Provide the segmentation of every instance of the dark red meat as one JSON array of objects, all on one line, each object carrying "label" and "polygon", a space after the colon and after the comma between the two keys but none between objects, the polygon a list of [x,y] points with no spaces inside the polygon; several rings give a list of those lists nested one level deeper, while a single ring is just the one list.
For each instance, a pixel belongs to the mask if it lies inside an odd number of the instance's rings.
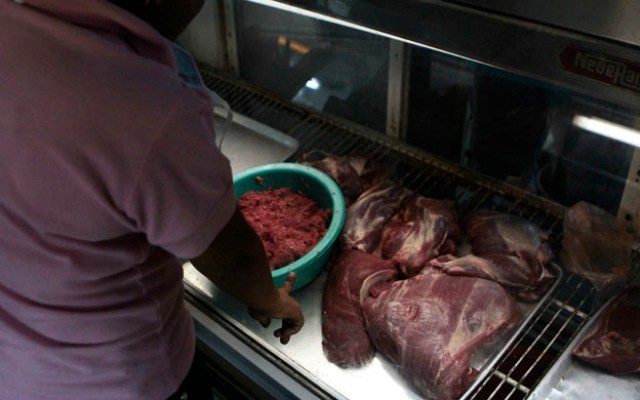
[{"label": "dark red meat", "polygon": [[479,210],[467,214],[463,220],[463,230],[472,248],[473,254],[481,256],[489,254],[509,254],[513,255],[525,253],[531,254],[543,265],[548,263],[553,257],[553,253],[548,243],[548,232],[541,229],[534,223],[523,218],[511,215],[488,210]]},{"label": "dark red meat", "polygon": [[384,170],[382,166],[379,162],[369,155],[360,153],[356,153],[344,156],[337,156],[329,155],[316,151],[312,151],[302,156],[300,162],[314,167],[324,172],[334,179],[343,192],[347,205],[349,205],[355,201],[363,191],[367,189],[375,182],[381,180],[384,175]]},{"label": "dark red meat", "polygon": [[347,250],[339,253],[331,263],[323,293],[322,322],[322,344],[325,357],[331,362],[341,367],[357,367],[362,366],[370,362],[374,354],[374,348],[367,334],[362,314],[361,297],[367,293],[369,287],[378,282],[394,280],[397,276],[397,272],[391,263],[358,250]]},{"label": "dark red meat", "polygon": [[609,303],[602,311],[594,325],[573,351],[573,355],[579,359],[615,374],[640,373],[640,287],[634,287],[626,290]]},{"label": "dark red meat", "polygon": [[389,283],[387,288],[374,286],[362,304],[368,333],[376,348],[396,365],[401,375],[411,383],[424,396],[445,400],[457,398],[471,385],[479,372],[470,366],[471,357],[478,348],[501,333],[514,327],[521,317],[521,312],[514,300],[501,285],[489,280],[459,276],[450,276],[431,268],[426,268],[412,278]]},{"label": "dark red meat", "polygon": [[238,206],[246,220],[259,236],[265,249],[271,270],[277,269],[292,263],[306,254],[321,240],[327,230],[331,215],[330,210],[320,209],[316,202],[300,193],[295,193],[289,188],[260,191],[249,191],[239,197]]},{"label": "dark red meat", "polygon": [[355,169],[359,176],[363,189],[366,190],[374,184],[385,179],[386,173],[383,164],[373,157],[372,155],[360,152],[349,154],[347,157],[351,166]]},{"label": "dark red meat", "polygon": [[341,189],[345,198],[346,204],[351,204],[362,193],[363,189],[358,172],[353,167],[346,157],[341,157],[327,156],[321,159],[303,162],[324,172],[331,177],[332,177]]},{"label": "dark red meat", "polygon": [[453,201],[432,199],[419,196],[412,196],[405,206],[390,219],[383,227],[380,248],[382,257],[393,261],[405,277],[416,275],[425,265],[427,261],[441,254],[454,253],[456,249],[456,242],[459,238],[459,228]]},{"label": "dark red meat", "polygon": [[[553,282],[554,274],[545,266],[555,257],[548,241],[548,232],[541,229],[534,223],[523,218],[511,215],[488,210],[479,210],[467,214],[463,220],[463,231],[471,246],[472,253],[485,259],[489,262],[481,268],[475,263],[467,264],[464,269],[468,272],[474,269],[476,275],[482,268],[484,274],[489,274],[492,278],[508,287],[515,288],[517,296],[523,301],[532,302],[538,301],[548,287]],[[462,268],[457,266],[456,270],[461,274]]]},{"label": "dark red meat", "polygon": [[348,208],[340,240],[342,247],[346,249],[353,248],[371,253],[378,247],[381,237],[382,226],[403,206],[403,201],[410,192],[397,183],[382,181],[361,194],[359,198]]}]

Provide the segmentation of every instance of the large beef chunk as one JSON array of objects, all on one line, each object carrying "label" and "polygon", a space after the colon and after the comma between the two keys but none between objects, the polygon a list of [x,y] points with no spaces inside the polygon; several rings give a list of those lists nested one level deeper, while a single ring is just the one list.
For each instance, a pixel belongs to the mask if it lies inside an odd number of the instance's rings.
[{"label": "large beef chunk", "polygon": [[573,350],[573,355],[579,359],[615,374],[640,373],[640,287],[634,287],[626,290],[619,295],[604,308],[591,329]]},{"label": "large beef chunk", "polygon": [[454,253],[456,249],[456,243],[459,238],[459,228],[453,201],[447,200],[438,200],[416,195],[409,198],[404,207],[393,216],[383,227],[380,248],[380,252],[383,258],[392,260],[405,277],[409,277],[418,273],[430,259],[442,254]]},{"label": "large beef chunk", "polygon": [[473,254],[487,261],[479,264],[478,259],[467,259],[455,262],[456,265],[447,268],[459,274],[467,274],[471,276],[482,276],[488,279],[493,279],[513,289],[520,300],[534,302],[540,299],[554,279],[554,274],[547,268],[547,264],[553,259],[554,255],[548,241],[549,237],[548,233],[532,222],[520,217],[488,210],[479,210],[468,213],[464,218],[462,224],[464,234],[469,242]]},{"label": "large beef chunk", "polygon": [[400,373],[423,395],[441,400],[456,399],[472,384],[478,373],[470,364],[471,357],[478,348],[501,333],[514,327],[522,315],[519,307],[502,286],[491,280],[460,276],[450,276],[431,268],[425,268],[417,275],[408,279],[371,287],[370,294],[363,302],[363,310],[368,333],[376,348],[396,365]]},{"label": "large beef chunk", "polygon": [[348,208],[344,225],[341,234],[340,243],[343,248],[357,249],[371,253],[378,247],[381,237],[381,231],[386,222],[403,206],[403,200],[411,193],[400,184],[387,181],[381,181],[362,193],[354,203]]},{"label": "large beef chunk", "polygon": [[322,158],[312,157],[314,154],[302,156],[304,157],[299,161],[316,168],[324,172],[331,177],[332,177],[341,189],[345,198],[345,201],[349,204],[354,201],[362,193],[363,189],[358,172],[353,167],[346,157],[328,156],[322,156]]},{"label": "large beef chunk", "polygon": [[509,254],[513,255],[527,253],[535,257],[541,264],[547,264],[554,256],[551,248],[548,243],[549,237],[548,233],[529,220],[516,216],[489,210],[476,210],[465,215],[463,222],[463,230],[472,248],[473,254],[481,256],[489,254]]},{"label": "large beef chunk", "polygon": [[299,162],[309,165],[321,170],[334,179],[343,192],[347,206],[355,201],[364,190],[368,189],[373,183],[382,179],[384,175],[383,165],[370,155],[359,153],[350,154],[345,156],[338,156],[330,155],[317,151],[313,151],[303,155]]},{"label": "large beef chunk", "polygon": [[363,318],[361,304],[361,297],[366,294],[369,287],[376,283],[394,280],[398,274],[392,263],[358,250],[347,250],[339,253],[331,262],[323,294],[322,322],[323,350],[326,358],[331,362],[341,367],[359,367],[370,362],[374,354],[374,349],[366,331]]}]

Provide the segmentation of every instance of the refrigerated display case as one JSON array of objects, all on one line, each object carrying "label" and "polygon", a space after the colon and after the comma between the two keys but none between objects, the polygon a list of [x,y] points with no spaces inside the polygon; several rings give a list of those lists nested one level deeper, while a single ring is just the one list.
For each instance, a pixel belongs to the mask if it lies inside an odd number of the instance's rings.
[{"label": "refrigerated display case", "polygon": [[[262,145],[251,147],[261,158],[244,153],[234,172],[258,162],[295,161],[313,150],[338,156],[363,151],[381,160],[394,179],[413,191],[430,197],[454,199],[460,210],[487,208],[527,218],[549,232],[556,247],[562,242],[564,211],[578,201],[588,201],[616,216],[637,237],[639,220],[640,50],[639,6],[628,2],[566,1],[368,1],[346,0],[253,1],[211,0],[180,40],[195,55],[206,85],[220,95],[255,132],[239,141],[272,140],[275,152]],[[355,399],[364,398],[420,398],[381,356],[364,370],[343,370],[327,362],[322,353],[320,326],[325,273],[296,293],[308,320],[303,330],[285,347],[248,316],[242,306],[221,292],[187,263],[184,272],[189,307],[196,322],[200,351],[208,357],[213,388],[218,397]],[[481,377],[462,397],[470,399],[577,398],[570,388],[586,375],[565,373],[583,368],[568,357],[568,351],[614,291],[600,292],[587,280],[565,269],[558,259],[558,280],[547,294],[529,310],[521,326],[480,362]],[[634,376],[600,388],[602,396],[637,394],[640,383]],[[587,370],[588,379],[598,379],[598,371]]]}]

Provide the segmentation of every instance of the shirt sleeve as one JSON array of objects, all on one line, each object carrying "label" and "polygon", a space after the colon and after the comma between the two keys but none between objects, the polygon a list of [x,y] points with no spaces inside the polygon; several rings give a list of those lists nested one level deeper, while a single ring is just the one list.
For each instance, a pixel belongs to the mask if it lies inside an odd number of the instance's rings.
[{"label": "shirt sleeve", "polygon": [[158,132],[150,146],[134,187],[126,203],[126,212],[151,244],[161,247],[179,257],[187,259],[200,255],[208,246],[231,218],[236,206],[230,162],[219,150],[215,144],[212,107],[209,99],[198,90],[187,88],[177,100],[172,110],[160,126]]}]

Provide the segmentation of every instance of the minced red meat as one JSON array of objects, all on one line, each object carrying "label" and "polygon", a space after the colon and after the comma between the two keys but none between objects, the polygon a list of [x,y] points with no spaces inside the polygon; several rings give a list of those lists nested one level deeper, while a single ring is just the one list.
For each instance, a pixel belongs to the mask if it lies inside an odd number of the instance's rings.
[{"label": "minced red meat", "polygon": [[319,242],[326,233],[330,218],[330,210],[324,210],[319,207],[316,202],[302,194],[293,192],[289,187],[270,190],[245,192],[239,199],[239,207],[245,218],[262,240],[269,262],[272,271],[292,263],[306,254]]}]

